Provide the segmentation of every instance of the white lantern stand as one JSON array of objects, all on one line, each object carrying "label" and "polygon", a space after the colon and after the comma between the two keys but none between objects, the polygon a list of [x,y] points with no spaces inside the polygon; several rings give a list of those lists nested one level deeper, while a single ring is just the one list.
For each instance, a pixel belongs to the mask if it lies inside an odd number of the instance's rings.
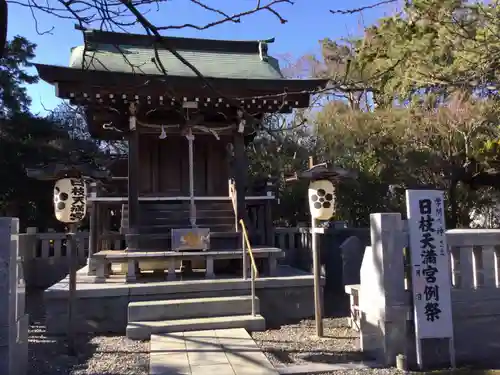
[{"label": "white lantern stand", "polygon": [[313,264],[314,286],[315,319],[316,325],[316,330],[318,337],[323,337],[322,302],[322,298],[320,285],[321,275],[320,255],[318,250],[317,237],[318,232],[317,227],[317,220],[328,220],[334,215],[334,188],[333,183],[329,180],[312,180],[309,185],[308,194],[308,199],[311,217],[312,254]]},{"label": "white lantern stand", "polygon": [[54,186],[54,192],[53,197],[55,217],[59,221],[68,225],[66,248],[69,266],[69,291],[67,325],[68,347],[68,353],[74,357],[76,354],[75,346],[76,336],[74,316],[76,297],[77,250],[76,232],[78,224],[86,217],[87,203],[87,189],[85,181],[81,178],[68,177],[57,180]]}]

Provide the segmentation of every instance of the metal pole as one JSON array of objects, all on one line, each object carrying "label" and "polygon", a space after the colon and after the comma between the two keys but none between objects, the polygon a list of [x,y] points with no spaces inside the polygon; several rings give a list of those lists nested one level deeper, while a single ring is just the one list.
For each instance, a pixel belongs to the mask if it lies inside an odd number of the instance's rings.
[{"label": "metal pole", "polygon": [[192,227],[196,227],[196,211],[194,195],[194,165],[193,146],[194,136],[190,127],[187,134],[186,138],[188,139],[189,157],[189,174],[190,206],[190,222]]},{"label": "metal pole", "polygon": [[247,278],[248,264],[247,251],[246,247],[246,243],[243,230],[241,231],[242,239],[242,265],[243,271],[242,269],[243,275],[243,279],[246,280]]},{"label": "metal pole", "polygon": [[72,356],[76,356],[76,335],[75,326],[76,322],[74,318],[75,314],[76,296],[76,291],[77,253],[76,232],[77,224],[69,224],[69,231],[67,234],[67,241],[66,248],[69,265],[69,289],[67,325],[68,324],[67,330],[68,342],[68,354]]},{"label": "metal pole", "polygon": [[313,266],[314,288],[314,295],[315,315],[316,331],[318,338],[323,336],[322,305],[320,283],[320,263],[319,254],[317,246],[316,219],[312,218],[311,222],[312,250]]},{"label": "metal pole", "polygon": [[450,364],[452,369],[456,369],[456,353],[455,349],[454,336],[449,339],[449,346],[450,360]]},{"label": "metal pole", "polygon": [[251,302],[252,316],[256,316],[255,296],[255,271],[253,265],[251,268]]}]

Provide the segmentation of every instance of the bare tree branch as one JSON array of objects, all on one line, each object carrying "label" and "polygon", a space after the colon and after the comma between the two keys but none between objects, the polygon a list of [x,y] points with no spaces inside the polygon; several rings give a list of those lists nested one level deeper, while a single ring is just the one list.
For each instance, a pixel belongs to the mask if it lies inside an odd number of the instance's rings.
[{"label": "bare tree branch", "polygon": [[342,10],[331,10],[329,11],[333,14],[342,14],[340,15],[352,14],[357,13],[376,8],[380,6],[389,4],[394,3],[395,3],[399,0],[383,0],[373,4],[365,5],[367,6],[362,6],[357,8],[353,8]]}]

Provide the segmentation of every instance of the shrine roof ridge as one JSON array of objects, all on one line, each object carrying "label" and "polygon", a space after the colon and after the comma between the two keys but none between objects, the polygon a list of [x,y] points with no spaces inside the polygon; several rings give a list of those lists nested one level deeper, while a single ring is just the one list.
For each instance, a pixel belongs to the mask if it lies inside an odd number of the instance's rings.
[{"label": "shrine roof ridge", "polygon": [[[168,47],[181,50],[204,51],[259,54],[259,43],[274,43],[274,38],[263,40],[223,40],[166,36],[162,36],[160,41],[168,43]],[[153,47],[158,38],[154,36],[143,34],[119,33],[92,29],[85,31],[85,39],[88,44],[127,45],[132,46]]]}]

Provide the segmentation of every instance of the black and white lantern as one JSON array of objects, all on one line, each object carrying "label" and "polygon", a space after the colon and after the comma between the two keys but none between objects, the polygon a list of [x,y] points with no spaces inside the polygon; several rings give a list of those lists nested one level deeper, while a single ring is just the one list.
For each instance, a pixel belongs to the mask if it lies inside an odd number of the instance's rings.
[{"label": "black and white lantern", "polygon": [[333,216],[335,208],[334,203],[335,193],[334,186],[332,182],[328,180],[317,180],[311,182],[309,186],[308,193],[310,210],[312,218],[318,220],[328,220]]},{"label": "black and white lantern", "polygon": [[54,188],[54,207],[56,219],[64,223],[76,223],[82,221],[86,214],[86,208],[87,204],[86,200],[87,196],[87,190],[85,181],[83,179],[75,178],[63,178],[56,181]]}]

